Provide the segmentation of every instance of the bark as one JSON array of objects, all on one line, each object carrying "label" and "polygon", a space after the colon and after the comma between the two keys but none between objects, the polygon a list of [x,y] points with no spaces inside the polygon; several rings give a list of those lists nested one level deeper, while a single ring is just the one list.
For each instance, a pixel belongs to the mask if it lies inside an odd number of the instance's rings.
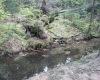
[{"label": "bark", "polygon": [[93,3],[91,13],[90,22],[90,26],[92,22],[94,17],[94,11],[96,0],[93,0]]},{"label": "bark", "polygon": [[47,8],[46,1],[44,0],[42,1],[41,10],[42,10],[44,14],[48,14],[48,9]]},{"label": "bark", "polygon": [[100,21],[100,13],[99,11],[98,18],[99,23]]}]

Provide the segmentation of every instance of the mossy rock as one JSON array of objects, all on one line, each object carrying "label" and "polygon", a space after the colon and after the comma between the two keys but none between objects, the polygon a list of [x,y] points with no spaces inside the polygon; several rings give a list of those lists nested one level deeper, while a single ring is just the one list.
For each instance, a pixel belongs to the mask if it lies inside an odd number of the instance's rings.
[{"label": "mossy rock", "polygon": [[33,25],[29,24],[23,24],[23,25],[26,29],[27,34],[29,32],[33,38],[35,36],[41,39],[45,39],[47,36],[43,29],[43,27],[41,21],[37,20],[33,22],[35,23]]}]

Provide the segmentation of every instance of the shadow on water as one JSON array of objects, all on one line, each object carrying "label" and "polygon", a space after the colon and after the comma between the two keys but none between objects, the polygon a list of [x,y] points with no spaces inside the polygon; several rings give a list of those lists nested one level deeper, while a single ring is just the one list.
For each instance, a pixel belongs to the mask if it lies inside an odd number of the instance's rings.
[{"label": "shadow on water", "polygon": [[[80,53],[80,49],[70,49],[71,53],[68,55],[65,54],[66,50],[65,51],[64,53],[56,54],[50,54],[48,50],[47,54],[46,52],[45,55],[46,53],[45,57],[42,55],[28,55],[23,57],[16,61],[13,60],[13,58],[8,57],[0,59],[0,80],[24,80],[29,78],[29,77],[38,75],[41,72],[46,72],[51,69],[58,66],[65,65],[66,63],[66,65],[73,61],[79,60],[81,57],[85,55],[85,54]],[[54,50],[55,52],[55,49]]]}]

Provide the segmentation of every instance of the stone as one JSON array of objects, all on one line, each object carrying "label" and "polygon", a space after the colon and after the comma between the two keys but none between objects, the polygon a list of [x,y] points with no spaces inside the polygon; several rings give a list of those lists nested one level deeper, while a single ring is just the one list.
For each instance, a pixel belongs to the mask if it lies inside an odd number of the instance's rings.
[{"label": "stone", "polygon": [[72,52],[70,51],[66,51],[65,54],[68,55]]}]

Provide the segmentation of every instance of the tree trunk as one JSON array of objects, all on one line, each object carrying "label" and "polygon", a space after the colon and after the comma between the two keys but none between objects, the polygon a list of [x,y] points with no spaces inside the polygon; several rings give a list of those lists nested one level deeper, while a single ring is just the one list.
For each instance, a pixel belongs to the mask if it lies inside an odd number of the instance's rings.
[{"label": "tree trunk", "polygon": [[93,0],[93,3],[91,13],[90,22],[90,26],[92,22],[94,17],[94,12],[95,4],[96,0]]},{"label": "tree trunk", "polygon": [[46,1],[44,0],[42,2],[41,10],[42,10],[44,14],[47,14],[46,3]]},{"label": "tree trunk", "polygon": [[100,10],[98,16],[98,20],[100,23]]},{"label": "tree trunk", "polygon": [[91,13],[90,21],[90,25],[88,30],[86,34],[87,34],[86,40],[87,39],[88,40],[92,38],[92,35],[90,33],[91,29],[91,25],[94,17],[94,12],[95,4],[96,0],[93,0],[93,3]]}]

